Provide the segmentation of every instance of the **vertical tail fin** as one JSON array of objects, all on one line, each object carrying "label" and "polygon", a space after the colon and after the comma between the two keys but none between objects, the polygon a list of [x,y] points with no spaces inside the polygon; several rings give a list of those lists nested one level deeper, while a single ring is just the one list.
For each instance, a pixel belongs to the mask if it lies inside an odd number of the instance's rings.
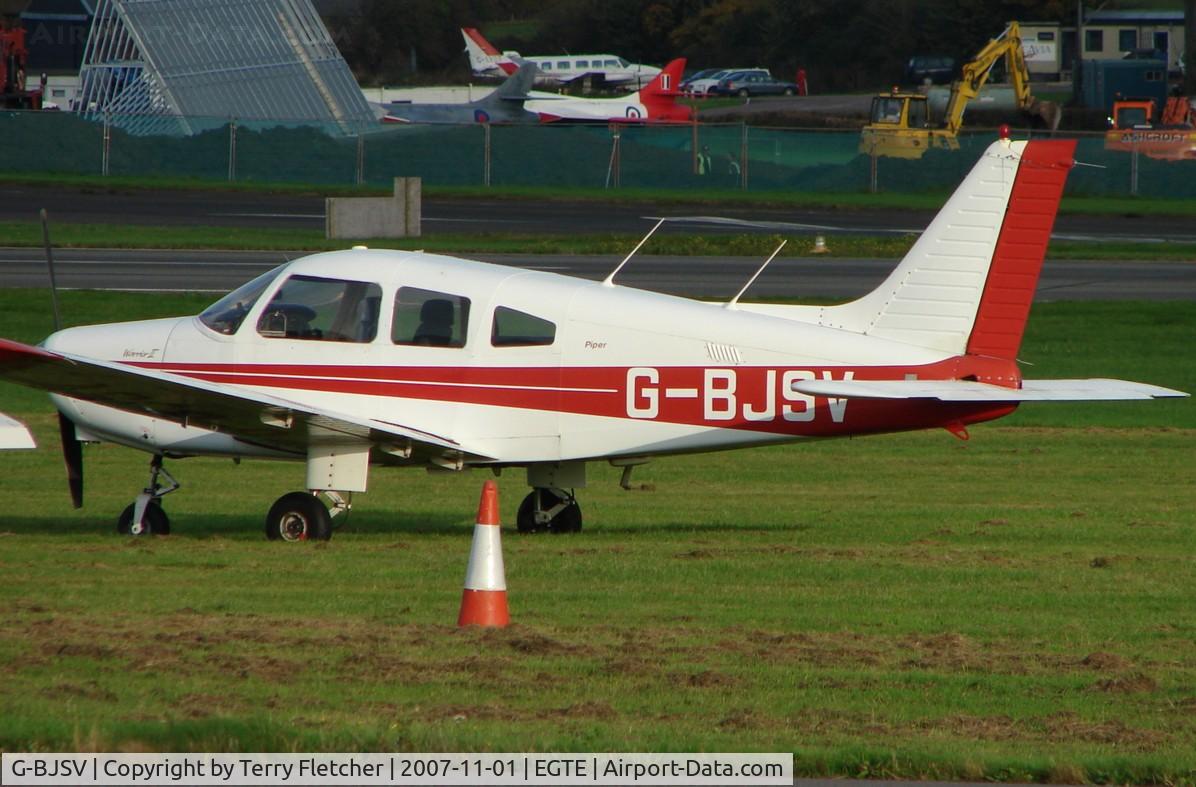
[{"label": "vertical tail fin", "polygon": [[494,75],[503,73],[510,74],[514,73],[516,69],[515,63],[511,61],[509,55],[518,53],[503,53],[498,50],[475,28],[460,28],[465,43],[466,51],[469,57],[471,68],[476,75]]},{"label": "vertical tail fin", "polygon": [[686,58],[679,58],[668,63],[652,81],[638,92],[637,97],[639,101],[648,111],[648,119],[652,121],[688,121],[692,119],[692,108],[687,105],[676,105],[676,98],[682,95],[679,89],[686,63]]},{"label": "vertical tail fin", "polygon": [[529,93],[539,72],[535,64],[525,61],[514,74],[507,78],[501,85],[485,98],[477,103],[490,105],[503,101],[525,101],[530,98]]},{"label": "vertical tail fin", "polygon": [[1015,359],[1067,175],[1073,165],[1075,140],[1012,142],[1004,140],[992,144],[899,265],[876,290],[853,302],[820,310],[819,323],[953,354],[965,353]]}]

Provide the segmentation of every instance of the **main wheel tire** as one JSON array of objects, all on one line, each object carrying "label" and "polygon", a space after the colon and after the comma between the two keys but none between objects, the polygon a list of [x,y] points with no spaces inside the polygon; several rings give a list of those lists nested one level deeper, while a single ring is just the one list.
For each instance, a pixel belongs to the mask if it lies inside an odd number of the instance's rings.
[{"label": "main wheel tire", "polygon": [[575,499],[550,522],[550,528],[553,533],[575,533],[582,531],[582,515],[580,506]]},{"label": "main wheel tire", "polygon": [[[143,530],[139,535],[170,535],[170,523],[167,515],[158,499],[154,499],[147,505],[143,520]],[[122,535],[133,535],[132,527],[135,504],[129,504],[118,517],[117,528],[118,533]]]},{"label": "main wheel tire", "polygon": [[313,495],[302,492],[293,492],[285,495],[275,502],[268,512],[265,523],[266,536],[271,540],[299,541],[306,540],[327,540],[331,538],[332,531],[330,514],[322,502]]},{"label": "main wheel tire", "polygon": [[[575,499],[547,523],[543,525],[535,520],[535,499],[536,491],[532,491],[522,500],[517,513],[517,530],[522,533],[550,532],[555,533],[566,533],[579,532],[582,528],[582,518],[580,506]],[[542,508],[550,509],[561,503],[563,499],[546,489],[540,490]]]},{"label": "main wheel tire", "polygon": [[796,94],[795,93],[794,89],[790,88],[785,88],[784,91],[784,95],[787,96],[793,96]]},{"label": "main wheel tire", "polygon": [[738,91],[738,96],[743,97],[750,97],[750,93],[748,89],[743,88]]}]

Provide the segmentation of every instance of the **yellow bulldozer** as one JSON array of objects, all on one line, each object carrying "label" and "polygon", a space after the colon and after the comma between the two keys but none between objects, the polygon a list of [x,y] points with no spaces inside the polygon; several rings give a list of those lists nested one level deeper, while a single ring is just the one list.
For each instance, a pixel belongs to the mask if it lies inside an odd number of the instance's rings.
[{"label": "yellow bulldozer", "polygon": [[919,159],[929,148],[959,149],[958,135],[961,128],[964,112],[969,102],[978,96],[996,63],[1003,60],[1008,77],[1012,84],[1017,107],[1028,114],[1041,118],[1052,131],[1058,128],[1061,113],[1057,103],[1037,100],[1031,93],[1029,75],[1025,60],[1018,22],[1010,22],[1002,34],[988,43],[972,60],[963,66],[961,78],[953,82],[942,120],[937,123],[931,121],[928,96],[922,93],[904,92],[896,88],[873,98],[869,121],[862,131],[859,151],[869,155]]}]

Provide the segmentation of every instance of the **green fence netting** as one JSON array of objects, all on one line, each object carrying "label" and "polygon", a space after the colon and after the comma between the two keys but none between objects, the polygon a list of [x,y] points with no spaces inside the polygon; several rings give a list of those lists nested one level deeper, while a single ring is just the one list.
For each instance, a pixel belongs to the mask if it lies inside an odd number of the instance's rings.
[{"label": "green fence netting", "polygon": [[[961,134],[958,150],[931,150],[919,159],[875,158],[859,153],[859,131],[807,130],[711,124],[667,126],[547,125],[540,126],[422,125],[381,126],[359,137],[347,137],[335,130],[300,121],[246,122],[217,118],[188,118],[192,136],[131,136],[115,122],[94,122],[63,112],[0,112],[0,168],[3,172],[194,178],[198,179],[350,185],[361,183],[389,186],[395,176],[419,176],[427,185],[693,189],[745,189],[752,192],[791,191],[822,193],[876,191],[893,193],[946,192],[954,187],[996,136],[991,131]],[[1196,198],[1196,159],[1164,160],[1106,148],[1103,134],[1078,135],[1077,166],[1068,180],[1068,194]]]}]

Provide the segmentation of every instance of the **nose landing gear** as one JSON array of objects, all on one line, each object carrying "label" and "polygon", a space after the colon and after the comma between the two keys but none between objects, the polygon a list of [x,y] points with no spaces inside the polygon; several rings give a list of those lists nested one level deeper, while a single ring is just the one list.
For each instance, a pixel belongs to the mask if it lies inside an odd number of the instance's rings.
[{"label": "nose landing gear", "polygon": [[181,486],[162,465],[163,459],[162,455],[154,455],[150,464],[150,476],[149,483],[135,501],[124,509],[118,518],[116,531],[123,535],[167,535],[171,532],[169,519],[162,507],[161,498],[177,489]]}]

